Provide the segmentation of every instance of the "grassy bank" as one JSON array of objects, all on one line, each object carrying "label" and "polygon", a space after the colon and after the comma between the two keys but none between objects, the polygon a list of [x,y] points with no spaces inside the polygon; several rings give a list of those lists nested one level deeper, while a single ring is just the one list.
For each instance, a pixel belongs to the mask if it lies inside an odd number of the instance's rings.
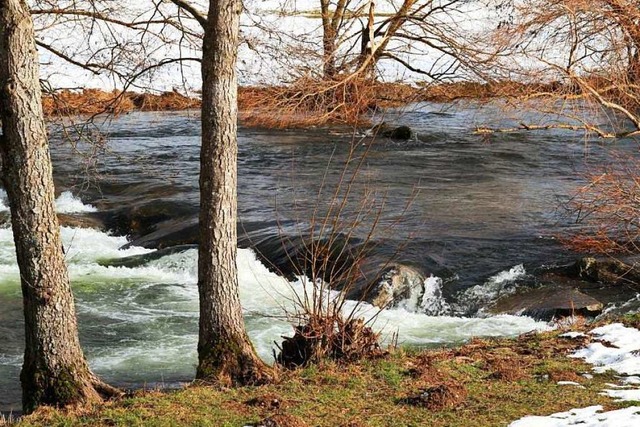
[{"label": "grassy bank", "polygon": [[[196,385],[174,392],[147,391],[88,410],[63,413],[52,409],[43,410],[19,421],[18,426],[58,425],[63,426],[107,426],[120,425],[169,426],[173,425],[228,426],[258,425],[291,427],[320,426],[503,426],[527,414],[542,415],[601,403],[607,409],[629,406],[629,402],[618,404],[600,394],[606,383],[616,382],[615,375],[606,373],[589,378],[582,375],[591,371],[591,366],[566,356],[586,344],[589,338],[570,339],[559,337],[559,331],[537,334],[528,334],[515,339],[475,340],[459,348],[417,351],[398,350],[383,358],[344,365],[329,362],[291,372],[282,372],[278,383],[267,386],[224,390]],[[640,316],[625,318],[626,323],[638,326]],[[583,386],[559,385],[557,381],[574,381]]]}]

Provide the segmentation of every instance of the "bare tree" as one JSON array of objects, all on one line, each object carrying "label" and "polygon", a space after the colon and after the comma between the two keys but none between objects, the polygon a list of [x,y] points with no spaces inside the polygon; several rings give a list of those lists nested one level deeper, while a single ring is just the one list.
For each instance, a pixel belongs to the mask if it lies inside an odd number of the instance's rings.
[{"label": "bare tree", "polygon": [[95,401],[118,394],[117,390],[103,383],[89,369],[79,344],[73,295],[71,291],[58,222],[54,209],[54,191],[46,130],[42,111],[38,61],[33,26],[28,6],[24,0],[1,0],[0,5],[0,118],[2,122],[2,135],[0,139],[0,151],[3,167],[2,182],[9,198],[12,225],[23,294],[26,336],[24,362],[21,374],[24,411],[30,412],[42,405],[64,406]]},{"label": "bare tree", "polygon": [[535,98],[535,103],[528,103],[549,116],[556,116],[555,122],[544,125],[524,123],[516,128],[528,130],[554,128],[584,130],[604,138],[628,137],[640,134],[640,88],[638,84],[640,65],[640,3],[636,0],[538,0],[534,2],[509,4],[508,13],[496,32],[494,40],[504,52],[495,65],[508,78],[531,83],[545,82],[554,84],[545,86],[543,90],[532,90],[525,96],[530,100]]},{"label": "bare tree", "polygon": [[339,74],[348,75],[355,73],[371,75],[380,61],[384,61],[399,69],[403,69],[414,75],[433,80],[476,75],[479,71],[480,65],[493,56],[490,46],[482,44],[478,25],[468,25],[476,19],[474,15],[480,14],[478,20],[485,19],[486,11],[478,1],[468,0],[406,0],[390,1],[358,0],[320,0],[322,51],[322,78],[333,79]]}]

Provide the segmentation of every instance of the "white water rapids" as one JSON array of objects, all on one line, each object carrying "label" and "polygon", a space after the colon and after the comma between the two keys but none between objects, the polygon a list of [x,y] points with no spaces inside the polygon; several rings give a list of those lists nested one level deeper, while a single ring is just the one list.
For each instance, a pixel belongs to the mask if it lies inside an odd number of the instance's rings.
[{"label": "white water rapids", "polygon": [[[197,271],[197,251],[193,249],[168,255],[134,268],[100,265],[104,261],[151,252],[151,250],[137,247],[121,250],[127,239],[93,229],[62,227],[62,236],[77,306],[82,343],[92,368],[110,382],[127,386],[190,380],[195,370],[198,317]],[[260,355],[267,360],[273,360],[274,343],[293,331],[285,317],[285,310],[293,310],[292,300],[304,290],[304,281],[290,282],[271,272],[258,261],[250,249],[239,249],[237,262],[239,272],[240,294],[249,333]],[[469,318],[432,316],[397,308],[381,312],[373,325],[387,338],[397,332],[400,344],[413,345],[444,345],[462,342],[476,336],[511,336],[537,329],[547,328],[546,324],[529,318],[503,315],[483,318]],[[11,229],[6,225],[0,227],[0,304],[3,324],[0,331],[0,394],[16,394],[3,403],[13,406],[18,399],[19,386],[18,377],[22,356],[22,321],[19,276]],[[424,283],[426,292],[419,303],[448,307],[440,295],[438,278],[431,277]],[[92,209],[69,194],[64,193],[57,200],[57,210],[69,213],[88,211]],[[368,318],[378,313],[379,309],[363,303],[360,308],[361,315]],[[0,194],[0,209],[6,209],[6,200]],[[353,303],[349,303],[347,309],[353,308]]]}]

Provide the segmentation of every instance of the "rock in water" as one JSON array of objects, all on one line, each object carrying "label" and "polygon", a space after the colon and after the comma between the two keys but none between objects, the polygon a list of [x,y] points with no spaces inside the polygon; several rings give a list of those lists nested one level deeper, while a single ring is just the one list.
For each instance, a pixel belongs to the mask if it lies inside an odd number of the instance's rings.
[{"label": "rock in water", "polygon": [[410,299],[414,296],[416,306],[418,303],[418,298],[424,291],[424,283],[426,279],[425,275],[416,269],[407,265],[395,264],[384,269],[381,273],[379,281],[373,285],[371,291],[362,295],[366,301],[378,307],[384,308],[396,306],[402,301]]},{"label": "rock in water", "polygon": [[490,311],[496,314],[510,314],[525,315],[541,320],[549,320],[556,318],[577,315],[593,317],[601,313],[603,306],[601,302],[573,288],[567,287],[541,287],[541,288],[525,290],[499,299]]},{"label": "rock in water", "polygon": [[403,125],[389,131],[383,131],[383,135],[389,138],[396,140],[409,140],[413,137],[413,132],[411,128]]}]

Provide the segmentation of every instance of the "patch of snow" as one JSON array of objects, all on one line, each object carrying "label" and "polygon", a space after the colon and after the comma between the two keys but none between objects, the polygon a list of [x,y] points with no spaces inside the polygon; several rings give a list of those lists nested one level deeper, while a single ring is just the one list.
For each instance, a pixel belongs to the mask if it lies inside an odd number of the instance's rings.
[{"label": "patch of snow", "polygon": [[574,386],[585,389],[583,388],[586,388],[579,383],[572,381],[558,381],[557,384],[560,385]]},{"label": "patch of snow", "polygon": [[602,412],[602,406],[598,405],[579,409],[573,409],[569,411],[557,413],[547,416],[527,416],[510,424],[509,427],[561,427],[579,425],[582,427],[633,427],[640,425],[640,407],[630,407],[612,411]]},{"label": "patch of snow", "polygon": [[[627,377],[621,379],[622,384],[605,384],[608,388],[603,390],[602,394],[617,400],[628,401],[640,401],[640,337],[640,333],[638,329],[626,327],[619,322],[594,329],[589,334],[593,336],[594,341],[586,347],[575,352],[571,357],[581,358],[594,366],[593,370],[600,373],[612,370]],[[527,416],[511,423],[509,427],[560,427],[578,425],[582,427],[598,426],[603,427],[628,427],[640,425],[640,406],[633,406],[618,410],[603,412],[601,406],[592,406],[584,408],[577,409],[545,416]],[[570,332],[560,336],[570,338],[580,336],[578,332]],[[561,380],[558,385],[576,385],[576,383]],[[584,374],[584,378],[594,378],[589,374]]]},{"label": "patch of snow", "polygon": [[622,380],[623,383],[633,385],[640,385],[640,377],[638,376],[629,376],[631,377],[627,377]]},{"label": "patch of snow", "polygon": [[[616,400],[629,401],[640,401],[640,389],[615,389],[613,390],[609,389],[605,389],[602,394],[610,397]],[[640,410],[640,407],[635,407],[639,410]]]},{"label": "patch of snow", "polygon": [[[640,348],[640,331],[634,328],[629,328],[619,323],[616,323],[597,328],[590,332],[598,342],[593,342],[586,347],[575,352],[571,357],[580,358],[584,359],[586,362],[594,365],[594,371],[600,373],[604,372],[608,370],[613,370],[620,374],[627,375],[640,375],[640,356],[637,352]],[[603,342],[607,342],[606,346]]]}]

